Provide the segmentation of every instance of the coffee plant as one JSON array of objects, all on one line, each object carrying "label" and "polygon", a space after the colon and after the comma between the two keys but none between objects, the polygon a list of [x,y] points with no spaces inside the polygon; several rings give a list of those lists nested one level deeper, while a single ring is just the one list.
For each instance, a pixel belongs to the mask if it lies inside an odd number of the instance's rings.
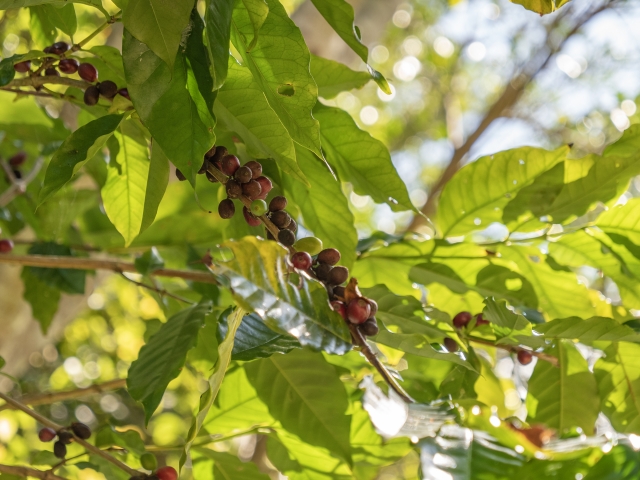
[{"label": "coffee plant", "polygon": [[[563,1],[501,3],[499,8],[517,10],[530,22],[546,22],[547,41],[493,97],[478,127],[456,146],[449,164],[430,184],[424,206],[413,200],[385,144],[363,128],[340,104],[349,90],[362,89],[388,101],[396,91],[363,42],[350,4],[343,0],[311,0],[309,5],[362,63],[361,70],[312,54],[291,13],[299,3],[275,0],[67,0],[0,0],[0,34],[5,38],[0,73],[0,302],[3,306],[0,369],[0,478],[144,480],[375,479],[640,479],[640,243],[640,127],[634,104],[626,125],[597,150],[561,140],[547,147],[522,146],[474,158],[472,146],[496,119],[512,115],[538,75],[591,20],[620,6],[615,1],[576,6]],[[396,234],[367,231],[353,198],[376,204],[403,224]],[[455,68],[451,53],[427,61],[431,70]],[[416,119],[399,129],[394,119],[382,136],[410,134]],[[5,306],[23,299],[30,313],[15,324],[19,309]],[[440,119],[451,114],[433,112],[434,130],[443,130]],[[401,29],[405,21],[399,9],[392,22]]]}]

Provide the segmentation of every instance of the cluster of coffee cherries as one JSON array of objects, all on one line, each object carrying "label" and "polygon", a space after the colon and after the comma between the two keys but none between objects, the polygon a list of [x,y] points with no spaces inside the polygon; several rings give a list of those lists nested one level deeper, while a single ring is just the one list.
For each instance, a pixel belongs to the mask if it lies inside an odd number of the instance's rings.
[{"label": "cluster of coffee cherries", "polygon": [[[118,89],[117,85],[112,80],[106,80],[102,82],[97,82],[98,78],[98,72],[94,65],[87,63],[81,63],[77,60],[73,58],[61,58],[57,64],[53,64],[47,67],[44,71],[44,76],[60,76],[60,72],[68,75],[77,74],[84,80],[93,84],[86,89],[84,95],[84,104],[91,106],[97,104],[101,95],[107,99],[112,99],[118,94],[130,100],[128,90],[125,88]],[[70,46],[67,42],[60,41],[44,49],[44,53],[51,53],[56,55],[63,56],[70,50]],[[27,73],[31,72],[31,61],[28,60],[14,64],[16,72],[23,73]]]},{"label": "cluster of coffee cherries", "polygon": [[38,435],[40,440],[43,442],[48,442],[53,441],[57,436],[58,440],[54,444],[54,455],[60,459],[64,459],[67,453],[67,449],[66,445],[70,444],[74,439],[74,435],[79,438],[85,440],[91,437],[91,431],[89,427],[83,423],[73,422],[69,428],[63,428],[57,432],[50,428],[46,427],[40,430]]}]

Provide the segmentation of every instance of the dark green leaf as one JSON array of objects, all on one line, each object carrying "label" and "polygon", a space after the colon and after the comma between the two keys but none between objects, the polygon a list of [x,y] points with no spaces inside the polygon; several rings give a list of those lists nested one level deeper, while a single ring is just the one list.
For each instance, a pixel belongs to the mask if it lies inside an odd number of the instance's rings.
[{"label": "dark green leaf", "polygon": [[227,76],[229,57],[229,49],[231,29],[231,21],[234,3],[236,3],[232,0],[207,0],[205,10],[206,31],[207,41],[207,47],[212,67],[213,88],[218,90],[224,83]]},{"label": "dark green leaf", "polygon": [[[215,95],[214,89],[215,87],[208,55],[207,48],[203,42],[205,26],[198,12],[195,8],[191,14],[191,31],[187,41],[185,52],[190,67],[193,72],[198,85],[198,89],[205,101],[208,111],[212,112]],[[227,36],[227,49],[225,61],[229,59],[228,47],[229,41]]]},{"label": "dark green leaf", "polygon": [[328,99],[333,98],[343,91],[361,88],[371,80],[371,76],[367,72],[355,71],[343,64],[335,61],[312,55],[311,58],[311,73],[319,89],[319,96]]},{"label": "dark green leaf", "polygon": [[[53,42],[56,38],[57,34],[56,29],[60,29],[64,33],[72,37],[75,33],[77,29],[77,20],[74,6],[72,3],[64,5],[47,4],[30,7],[32,25],[34,21],[35,16],[44,33],[54,33],[51,36],[46,38],[49,42]],[[43,47],[48,45],[40,40],[39,44]]]},{"label": "dark green leaf", "polygon": [[102,428],[96,432],[95,439],[95,445],[100,448],[105,448],[117,446],[141,456],[146,451],[144,443],[137,430],[128,430],[123,432],[115,430],[113,427],[108,426]]},{"label": "dark green leaf", "polygon": [[14,78],[16,73],[14,68],[14,64],[20,61],[21,55],[12,55],[14,56],[5,58],[0,61],[0,86],[4,86],[10,83]]},{"label": "dark green leaf", "polygon": [[[85,271],[68,269],[31,267],[25,267],[32,274],[51,287],[72,294],[85,294]],[[29,254],[38,255],[73,256],[69,247],[51,242],[46,243],[37,243],[28,249]]]},{"label": "dark green leaf", "polygon": [[40,324],[42,332],[46,334],[50,326],[57,311],[61,294],[59,289],[51,286],[32,273],[30,268],[23,268],[21,276],[24,286],[24,299],[31,305],[32,315]]},{"label": "dark green leaf", "polygon": [[164,261],[155,247],[153,247],[144,253],[140,256],[135,259],[135,265],[136,269],[139,273],[143,275],[147,275],[155,271],[164,267]]},{"label": "dark green leaf", "polygon": [[144,202],[143,213],[139,233],[144,232],[147,228],[153,224],[161,201],[166,191],[169,180],[170,168],[169,161],[157,144],[152,146],[150,160],[149,170],[146,185],[146,191],[144,197]]}]

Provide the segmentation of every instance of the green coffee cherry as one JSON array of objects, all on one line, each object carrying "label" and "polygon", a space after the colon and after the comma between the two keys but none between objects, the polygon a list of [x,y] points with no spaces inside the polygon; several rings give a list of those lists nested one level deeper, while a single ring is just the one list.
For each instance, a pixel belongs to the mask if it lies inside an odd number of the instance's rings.
[{"label": "green coffee cherry", "polygon": [[149,452],[145,452],[140,458],[140,462],[143,468],[147,470],[154,471],[157,467],[157,460],[155,455]]},{"label": "green coffee cherry", "polygon": [[297,241],[293,246],[297,251],[303,251],[308,253],[313,256],[319,253],[323,248],[323,244],[321,240],[316,237],[306,237]]},{"label": "green coffee cherry", "polygon": [[263,200],[259,199],[252,201],[250,209],[252,214],[257,217],[263,215],[267,213],[268,209],[267,203]]}]

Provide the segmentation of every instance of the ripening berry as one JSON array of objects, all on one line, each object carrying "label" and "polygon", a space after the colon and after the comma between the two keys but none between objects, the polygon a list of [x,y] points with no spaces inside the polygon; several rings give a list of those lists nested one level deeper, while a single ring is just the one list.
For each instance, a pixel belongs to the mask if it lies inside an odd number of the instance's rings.
[{"label": "ripening berry", "polygon": [[[242,166],[235,171],[234,177],[236,181],[243,184],[249,182],[252,178],[252,172],[250,168],[243,166]],[[225,159],[227,158],[226,156]]]},{"label": "ripening berry", "polygon": [[252,173],[252,178],[255,180],[262,175],[262,165],[258,162],[254,160],[253,160],[246,163],[245,166],[251,169]]},{"label": "ripening berry", "polygon": [[246,221],[251,227],[259,226],[261,223],[260,219],[251,214],[251,212],[247,209],[246,205],[244,208],[243,206],[243,214]]},{"label": "ripening berry", "polygon": [[486,325],[490,323],[488,320],[484,319],[482,313],[478,313],[475,317],[476,321],[476,326],[479,326]]},{"label": "ripening berry", "polygon": [[53,429],[46,427],[40,430],[38,434],[40,441],[45,442],[49,442],[56,438],[57,434]]},{"label": "ripening berry", "polygon": [[286,229],[290,230],[295,233],[297,232],[298,228],[297,222],[293,219],[291,218],[289,225],[287,225]]},{"label": "ripening berry", "polygon": [[[250,180],[249,182],[242,184],[242,191],[245,196],[251,200],[256,200],[261,193],[261,187],[259,183],[254,180]],[[266,206],[266,201],[265,204]]]},{"label": "ripening berry", "polygon": [[287,247],[291,246],[295,243],[296,237],[295,239],[295,234],[291,231],[286,229],[282,229],[278,234],[278,242]]},{"label": "ripening berry", "polygon": [[98,72],[96,68],[92,64],[88,63],[81,63],[78,68],[78,73],[80,77],[84,80],[88,82],[95,82],[98,78]]},{"label": "ripening berry", "polygon": [[101,95],[109,99],[114,98],[118,91],[117,85],[114,82],[109,80],[102,81],[97,86]]},{"label": "ripening berry", "polygon": [[64,444],[70,444],[73,440],[73,434],[67,431],[62,431],[58,433],[58,440]]},{"label": "ripening berry", "polygon": [[[268,210],[267,203],[263,200],[254,200],[251,204],[251,205],[250,209],[252,214],[257,217],[260,216],[264,215]],[[249,184],[244,184],[247,185]]]},{"label": "ripening berry", "polygon": [[315,273],[317,278],[323,282],[327,282],[329,278],[330,273],[333,268],[332,266],[325,264],[319,264],[315,269]]},{"label": "ripening berry", "polygon": [[280,211],[285,209],[287,205],[287,199],[283,196],[276,196],[270,201],[269,206],[269,210],[272,212]]},{"label": "ripening berry", "polygon": [[54,444],[54,454],[57,458],[64,459],[67,453],[67,449],[65,444],[60,441],[56,441]]},{"label": "ripening berry", "polygon": [[18,167],[22,165],[26,160],[27,156],[26,152],[22,151],[20,151],[13,155],[9,160],[9,164],[13,167]]},{"label": "ripening berry", "polygon": [[279,228],[285,228],[291,223],[291,218],[287,212],[281,210],[272,213],[270,217],[271,221]]},{"label": "ripening berry", "polygon": [[120,88],[117,93],[127,99],[131,101],[131,99],[127,88]]},{"label": "ripening berry", "polygon": [[3,239],[1,240],[0,241],[0,253],[8,253],[12,251],[14,247],[14,245],[12,241],[8,239]]},{"label": "ripening berry", "polygon": [[186,178],[182,172],[178,169],[176,169],[175,173],[178,180],[181,181],[186,181]]},{"label": "ripening berry", "polygon": [[92,106],[97,104],[99,99],[99,91],[97,87],[92,85],[88,87],[85,91],[84,96],[84,103],[89,106]]},{"label": "ripening berry", "polygon": [[371,307],[371,317],[374,317],[376,314],[378,310],[378,305],[376,301],[372,299],[367,298],[366,300],[367,300]]},{"label": "ripening berry", "polygon": [[532,353],[526,350],[519,350],[517,354],[517,359],[519,363],[523,365],[527,365],[531,363],[533,358],[533,357]]},{"label": "ripening berry", "polygon": [[369,303],[363,298],[357,298],[348,303],[347,310],[347,315],[350,322],[354,324],[361,324],[368,320],[370,316],[371,309]]},{"label": "ripening berry", "polygon": [[374,336],[378,334],[379,330],[375,317],[373,317],[368,319],[363,323],[358,326],[361,332],[366,336]]},{"label": "ripening berry", "polygon": [[340,301],[332,301],[331,304],[332,309],[337,312],[341,315],[343,319],[347,320],[347,309],[346,304]]},{"label": "ripening berry", "polygon": [[453,319],[453,324],[455,327],[460,329],[466,327],[467,325],[470,321],[472,317],[471,313],[464,311],[455,315]]},{"label": "ripening berry", "polygon": [[347,281],[349,275],[349,271],[346,267],[342,266],[335,266],[330,272],[328,278],[328,283],[335,285],[340,285]]},{"label": "ripening berry", "polygon": [[299,240],[294,244],[294,248],[300,251],[304,251],[312,255],[317,255],[322,249],[323,244],[321,240],[316,237],[306,237]]},{"label": "ripening berry", "polygon": [[221,160],[221,171],[227,175],[233,176],[240,167],[240,161],[236,156],[232,155],[225,155]]},{"label": "ripening berry", "polygon": [[173,467],[169,466],[165,466],[157,470],[155,473],[159,480],[177,480],[178,476],[177,472]]},{"label": "ripening berry", "polygon": [[31,62],[29,61],[25,61],[14,64],[14,70],[19,73],[25,73],[30,71],[31,66]]},{"label": "ripening berry", "polygon": [[61,59],[58,65],[58,69],[63,73],[68,74],[73,74],[77,72],[79,67],[79,62],[75,59]]},{"label": "ripening berry", "polygon": [[227,181],[226,186],[227,197],[234,199],[239,198],[242,194],[242,187],[239,183],[232,179]]},{"label": "ripening berry", "polygon": [[256,198],[264,200],[272,189],[273,185],[270,179],[264,176],[261,176],[255,179],[260,185],[261,187],[261,194]]},{"label": "ripening berry", "polygon": [[331,265],[336,265],[339,261],[341,257],[340,253],[337,249],[333,248],[323,249],[318,255],[317,260],[320,263],[325,263]]},{"label": "ripening berry", "polygon": [[152,471],[157,468],[157,459],[155,455],[149,452],[145,452],[140,458],[140,462],[141,464],[144,469]]},{"label": "ripening berry", "polygon": [[85,440],[91,437],[91,430],[86,424],[75,422],[70,425],[74,435],[81,439]]},{"label": "ripening berry", "polygon": [[291,262],[294,268],[301,270],[308,270],[312,265],[313,261],[311,256],[307,252],[299,251],[291,255]]},{"label": "ripening berry", "polygon": [[45,69],[44,74],[46,76],[60,76],[60,74],[55,67],[49,67]]},{"label": "ripening berry", "polygon": [[221,201],[218,207],[218,212],[221,218],[225,219],[229,219],[233,217],[235,213],[235,207],[234,202],[230,199],[226,199]]},{"label": "ripening berry", "polygon": [[50,53],[57,54],[55,55],[60,55],[68,51],[70,47],[66,42],[61,41],[53,44],[50,48]]},{"label": "ripening berry", "polygon": [[452,338],[446,337],[444,340],[444,345],[447,350],[452,353],[457,352],[459,348],[459,345]]}]

